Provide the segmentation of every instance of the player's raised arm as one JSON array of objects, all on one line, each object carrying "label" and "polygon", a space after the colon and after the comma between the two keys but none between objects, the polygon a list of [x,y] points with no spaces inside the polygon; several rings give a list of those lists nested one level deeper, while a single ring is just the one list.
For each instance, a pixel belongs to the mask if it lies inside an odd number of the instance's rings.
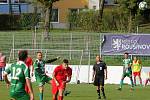
[{"label": "player's raised arm", "polygon": [[57,57],[56,58],[45,61],[47,63],[51,63],[59,59],[60,57],[59,56]]}]

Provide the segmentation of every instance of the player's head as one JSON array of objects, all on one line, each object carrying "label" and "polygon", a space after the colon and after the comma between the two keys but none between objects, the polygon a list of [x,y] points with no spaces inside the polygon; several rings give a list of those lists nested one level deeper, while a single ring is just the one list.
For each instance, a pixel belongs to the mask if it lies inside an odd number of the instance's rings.
[{"label": "player's head", "polygon": [[66,59],[63,60],[63,65],[62,63],[63,67],[67,68],[68,66],[69,61]]},{"label": "player's head", "polygon": [[100,55],[96,55],[96,62],[102,61],[101,60],[101,59]]},{"label": "player's head", "polygon": [[125,52],[127,53],[124,53],[124,58],[127,59],[129,54],[130,53]]},{"label": "player's head", "polygon": [[38,60],[42,60],[42,56],[43,58],[42,52],[38,51],[40,52],[37,52],[37,58]]},{"label": "player's head", "polygon": [[137,61],[137,57],[135,55],[133,59],[135,60],[133,61]]},{"label": "player's head", "polygon": [[18,52],[18,56],[19,60],[24,61],[25,61],[28,55],[28,52],[26,50],[22,50]]}]

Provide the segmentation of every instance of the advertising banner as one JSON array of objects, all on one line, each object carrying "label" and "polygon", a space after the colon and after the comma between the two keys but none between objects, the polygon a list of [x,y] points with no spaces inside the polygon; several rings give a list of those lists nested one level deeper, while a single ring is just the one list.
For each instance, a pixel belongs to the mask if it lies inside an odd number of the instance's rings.
[{"label": "advertising banner", "polygon": [[145,55],[150,54],[150,35],[124,35],[111,34],[107,35],[104,35],[104,40],[102,44],[102,50],[101,48],[102,55],[107,55],[118,54],[122,54],[126,52],[130,53],[131,54],[143,54]]}]

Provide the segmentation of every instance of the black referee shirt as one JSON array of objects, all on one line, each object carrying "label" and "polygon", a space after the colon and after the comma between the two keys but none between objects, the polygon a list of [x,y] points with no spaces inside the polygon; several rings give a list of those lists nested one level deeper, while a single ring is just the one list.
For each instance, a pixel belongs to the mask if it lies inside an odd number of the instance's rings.
[{"label": "black referee shirt", "polygon": [[94,76],[103,77],[104,77],[104,69],[106,69],[107,68],[105,62],[101,61],[100,62],[98,65],[97,62],[94,64],[93,69],[96,73],[96,75]]}]

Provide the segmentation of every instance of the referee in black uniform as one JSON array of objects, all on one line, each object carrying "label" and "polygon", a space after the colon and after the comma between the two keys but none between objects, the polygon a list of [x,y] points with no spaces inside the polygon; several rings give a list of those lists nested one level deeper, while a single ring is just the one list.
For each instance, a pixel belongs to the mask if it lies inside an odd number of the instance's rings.
[{"label": "referee in black uniform", "polygon": [[100,93],[100,89],[101,89],[104,99],[106,99],[106,96],[104,90],[104,80],[107,79],[107,67],[105,63],[105,62],[102,61],[100,56],[98,54],[96,57],[96,62],[93,67],[93,74],[92,81],[94,81],[94,85],[98,87],[97,88],[98,99],[101,99]]}]

